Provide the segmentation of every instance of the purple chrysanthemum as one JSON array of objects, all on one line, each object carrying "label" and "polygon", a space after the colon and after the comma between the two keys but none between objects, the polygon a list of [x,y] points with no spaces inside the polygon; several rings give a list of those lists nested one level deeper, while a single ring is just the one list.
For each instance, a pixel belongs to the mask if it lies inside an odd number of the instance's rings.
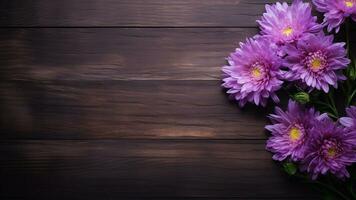
[{"label": "purple chrysanthemum", "polygon": [[263,36],[271,38],[275,43],[280,44],[290,43],[295,41],[302,37],[306,33],[317,33],[322,29],[322,25],[317,23],[317,17],[312,16],[311,11],[311,7],[309,3],[304,3],[300,0],[294,0],[290,7],[286,2],[282,3],[277,2],[276,4],[272,5],[266,5],[266,11],[261,19],[256,21],[259,23],[261,29],[261,33]]},{"label": "purple chrysanthemum", "polygon": [[222,86],[228,89],[227,93],[232,97],[238,101],[240,106],[244,106],[246,102],[253,102],[257,105],[261,105],[265,106],[269,97],[270,97],[276,102],[280,101],[275,93],[279,89],[280,89],[283,82],[279,79],[281,71],[280,72],[281,61],[272,47],[270,42],[265,38],[257,37],[254,39],[247,39],[246,43],[240,43],[240,47],[235,52],[231,53],[228,59],[229,66],[224,66],[222,70],[224,74],[223,82]]},{"label": "purple chrysanthemum", "polygon": [[275,114],[272,114],[269,116],[273,124],[274,125],[267,125],[265,128],[270,131],[272,135],[267,142],[266,149],[274,154],[272,159],[281,161],[285,159],[290,156],[293,161],[298,161],[302,159],[305,155],[307,141],[310,134],[309,131],[313,127],[314,121],[323,119],[327,117],[326,113],[321,115],[312,108],[308,109],[303,108],[303,107],[295,102],[290,100],[288,105],[288,109],[286,112],[282,111],[279,107],[276,107]]},{"label": "purple chrysanthemum", "polygon": [[352,106],[346,109],[347,115],[347,117],[341,117],[340,119],[340,123],[344,126],[345,126],[347,130],[354,131],[356,131],[356,106]]},{"label": "purple chrysanthemum", "polygon": [[290,70],[285,73],[285,79],[290,81],[297,80],[301,80],[309,86],[327,92],[329,91],[329,84],[337,88],[337,81],[346,79],[342,74],[342,69],[346,68],[350,61],[346,56],[346,51],[344,47],[345,43],[333,43],[333,35],[325,36],[322,32],[316,35],[309,34],[298,41],[296,45],[289,44],[285,46],[285,52],[287,55],[284,60],[284,66],[288,67]]},{"label": "purple chrysanthemum", "polygon": [[356,20],[356,0],[313,0],[313,2],[316,6],[317,10],[324,13],[324,21],[328,26],[327,28],[330,33],[335,27],[336,33],[340,30],[340,25],[344,22],[346,18],[351,16],[351,17],[355,22]]},{"label": "purple chrysanthemum", "polygon": [[349,177],[349,173],[347,172],[346,167],[350,165],[356,161],[356,154],[355,150],[356,144],[356,132],[350,134],[341,127],[337,125],[329,118],[319,121],[315,121],[314,127],[310,131],[310,139],[308,145],[308,149],[305,157],[301,162],[301,170],[310,173],[312,177],[312,179],[316,179],[320,174],[324,175],[329,172],[335,175],[336,177],[341,178]]}]

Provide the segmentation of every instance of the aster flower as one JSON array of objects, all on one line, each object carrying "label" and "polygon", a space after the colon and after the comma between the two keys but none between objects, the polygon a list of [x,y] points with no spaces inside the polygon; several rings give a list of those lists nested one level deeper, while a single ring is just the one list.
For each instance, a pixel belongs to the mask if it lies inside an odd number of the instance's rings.
[{"label": "aster flower", "polygon": [[309,34],[298,41],[296,45],[289,44],[285,46],[285,51],[287,55],[284,60],[284,66],[288,67],[289,71],[284,74],[286,80],[292,81],[300,79],[303,82],[308,86],[319,90],[323,90],[327,93],[329,90],[329,84],[337,88],[337,84],[338,80],[345,80],[346,78],[342,73],[342,69],[346,68],[350,61],[346,56],[346,51],[344,47],[345,43],[333,43],[333,35],[325,36],[321,31],[318,35]]},{"label": "aster flower", "polygon": [[294,0],[290,7],[286,2],[282,3],[277,2],[276,4],[272,5],[266,5],[266,11],[261,19],[257,21],[261,29],[261,33],[263,36],[271,38],[275,43],[280,44],[290,43],[295,41],[302,37],[306,33],[317,33],[322,29],[322,25],[317,23],[317,17],[312,16],[311,11],[311,7],[309,3],[304,3],[300,0]]},{"label": "aster flower", "polygon": [[324,23],[328,25],[327,29],[330,33],[335,27],[336,33],[340,30],[340,25],[344,22],[346,18],[351,16],[351,17],[355,22],[356,20],[356,0],[313,0],[313,2],[316,6],[316,8],[319,12],[323,12],[324,14]]},{"label": "aster flower", "polygon": [[346,109],[347,115],[347,117],[341,117],[340,120],[339,120],[342,125],[346,127],[346,129],[352,131],[356,131],[356,106],[352,106]]},{"label": "aster flower", "polygon": [[329,118],[320,121],[316,121],[313,128],[310,131],[310,140],[308,144],[308,148],[306,152],[307,156],[301,161],[301,170],[310,173],[312,177],[312,179],[316,179],[320,174],[324,175],[329,172],[333,174],[337,177],[342,179],[350,176],[345,166],[348,166],[355,162],[356,162],[356,154],[355,150],[356,144],[356,132],[352,133],[348,133],[341,127],[337,125]]},{"label": "aster flower", "polygon": [[270,97],[276,102],[280,101],[275,93],[279,89],[280,89],[283,82],[279,79],[281,71],[280,72],[281,61],[272,47],[270,42],[266,38],[256,37],[253,39],[247,39],[246,43],[240,43],[240,47],[235,52],[231,53],[228,59],[229,66],[224,66],[222,70],[224,72],[223,77],[223,82],[222,86],[228,89],[227,93],[236,100],[239,101],[239,106],[244,106],[248,102],[253,102],[257,105],[261,105],[265,106],[269,97]]},{"label": "aster flower", "polygon": [[306,109],[300,105],[295,102],[290,100],[288,106],[288,110],[285,112],[278,107],[275,108],[275,114],[271,114],[269,117],[274,125],[267,125],[265,128],[270,131],[272,135],[267,142],[266,149],[274,153],[273,158],[275,160],[281,161],[285,159],[290,156],[291,160],[295,161],[299,161],[305,156],[306,146],[310,133],[310,129],[313,127],[314,121],[323,119],[327,117],[326,113],[321,115],[312,108]]}]

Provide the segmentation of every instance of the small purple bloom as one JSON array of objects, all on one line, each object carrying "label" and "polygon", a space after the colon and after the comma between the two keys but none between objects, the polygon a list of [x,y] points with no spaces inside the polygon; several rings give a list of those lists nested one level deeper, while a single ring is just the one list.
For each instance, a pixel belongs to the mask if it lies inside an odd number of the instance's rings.
[{"label": "small purple bloom", "polygon": [[319,90],[323,90],[327,93],[329,90],[329,85],[333,85],[336,89],[338,80],[345,80],[346,78],[342,73],[342,69],[346,68],[350,61],[346,56],[346,51],[344,47],[345,43],[333,43],[333,35],[325,36],[321,31],[318,35],[309,34],[298,41],[296,45],[292,45],[290,44],[286,45],[284,49],[287,55],[284,60],[284,66],[288,67],[289,71],[284,74],[285,79],[291,81],[296,80],[300,80],[310,87],[315,88]]},{"label": "small purple bloom", "polygon": [[276,103],[280,100],[274,92],[280,89],[283,82],[279,79],[281,71],[280,72],[281,61],[272,47],[270,42],[266,38],[256,37],[253,39],[247,39],[246,43],[240,43],[240,47],[235,52],[231,53],[228,59],[229,66],[224,66],[222,70],[224,72],[223,77],[223,82],[222,86],[228,89],[227,93],[236,100],[239,101],[239,106],[244,106],[248,102],[253,102],[257,105],[261,105],[265,106],[269,97],[271,97]]},{"label": "small purple bloom", "polygon": [[320,31],[323,27],[317,23],[317,17],[312,16],[311,11],[311,7],[309,3],[304,3],[300,0],[294,0],[290,7],[286,2],[282,3],[277,2],[276,4],[272,5],[266,5],[266,11],[261,19],[256,21],[259,23],[261,29],[261,33],[263,36],[271,38],[274,43],[281,44],[290,43],[295,41],[302,37],[306,33],[316,33]]},{"label": "small purple bloom", "polygon": [[347,117],[341,117],[340,119],[340,123],[344,126],[345,126],[347,130],[352,131],[356,131],[356,106],[352,106],[346,109],[347,115]]},{"label": "small purple bloom", "polygon": [[316,6],[317,10],[324,13],[324,21],[328,26],[327,28],[330,33],[335,27],[336,33],[340,30],[340,25],[344,22],[346,18],[351,16],[351,17],[355,22],[356,20],[356,0],[313,0],[313,2]]},{"label": "small purple bloom", "polygon": [[326,113],[321,115],[312,108],[306,109],[300,105],[295,102],[290,100],[288,106],[288,110],[285,112],[278,107],[275,108],[275,114],[271,114],[269,117],[271,120],[273,125],[267,125],[265,128],[270,131],[272,135],[267,142],[266,149],[274,153],[273,158],[275,160],[281,161],[285,159],[290,156],[293,161],[298,161],[304,158],[305,154],[307,141],[310,134],[310,130],[316,120],[321,120],[327,117]]},{"label": "small purple bloom", "polygon": [[324,175],[329,172],[333,174],[337,177],[342,179],[350,176],[345,166],[348,166],[355,162],[356,162],[356,153],[355,149],[356,145],[356,132],[350,133],[346,131],[341,127],[337,125],[329,118],[319,121],[315,121],[314,127],[310,131],[310,138],[307,149],[305,158],[301,162],[301,171],[305,171],[311,174],[312,179],[316,179],[320,174]]}]

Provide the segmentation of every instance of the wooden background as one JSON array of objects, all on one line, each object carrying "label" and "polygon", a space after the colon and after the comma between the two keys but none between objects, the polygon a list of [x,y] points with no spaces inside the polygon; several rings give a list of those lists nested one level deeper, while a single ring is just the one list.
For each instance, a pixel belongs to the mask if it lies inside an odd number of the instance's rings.
[{"label": "wooden background", "polygon": [[242,41],[258,32],[255,20],[264,12],[264,4],[276,1],[252,0],[119,0],[63,0],[59,1],[41,0],[32,1],[14,0],[0,0],[0,106],[1,110],[0,159],[0,199],[203,199],[315,199],[316,194],[304,185],[289,179],[271,159],[271,154],[265,151],[266,134],[263,127],[267,122],[265,116],[270,110],[248,107],[242,110],[229,100],[220,87],[220,67],[225,64],[225,57]]}]

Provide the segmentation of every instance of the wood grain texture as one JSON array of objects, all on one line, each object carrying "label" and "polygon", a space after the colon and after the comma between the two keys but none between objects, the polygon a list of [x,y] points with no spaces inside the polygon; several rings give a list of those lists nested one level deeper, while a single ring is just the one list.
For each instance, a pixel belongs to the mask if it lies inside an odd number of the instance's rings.
[{"label": "wood grain texture", "polygon": [[88,81],[36,82],[26,81],[14,81],[0,83],[1,115],[2,129],[7,131],[0,133],[0,138],[21,138],[84,139],[145,138],[167,139],[171,138],[222,139],[265,139],[264,125],[268,122],[265,117],[269,109],[258,109],[254,107],[248,107],[241,111],[234,103],[229,102],[227,96],[220,87],[220,81]]},{"label": "wood grain texture", "polygon": [[221,66],[226,64],[224,58],[248,37],[255,35],[258,31],[256,21],[264,11],[264,4],[276,2],[276,0],[203,0],[99,0],[24,1],[20,0],[1,0],[0,8],[0,199],[34,199],[38,200],[91,199],[237,199],[317,199],[316,193],[310,191],[309,186],[289,178],[280,169],[265,149],[266,134],[263,127],[267,122],[266,115],[272,111],[272,106],[265,109],[248,106],[242,110],[230,101],[220,86]]},{"label": "wood grain texture", "polygon": [[32,2],[17,0],[2,0],[0,3],[0,12],[2,16],[0,19],[0,26],[66,26],[70,27],[75,26],[154,26],[163,27],[161,26],[177,27],[190,26],[199,27],[208,26],[243,27],[256,27],[256,21],[264,10],[264,4],[277,2],[274,0],[224,0],[220,1],[212,0],[182,0],[178,1],[156,0],[102,0],[98,1],[94,0],[64,0],[55,2],[47,0],[39,0]]},{"label": "wood grain texture", "polygon": [[233,28],[186,28],[182,29],[172,28],[157,29],[153,28],[133,28],[125,29],[107,28],[103,29],[89,28],[68,29],[64,28],[43,28],[39,29],[0,29],[0,55],[1,75],[3,79],[22,80],[219,80],[221,75],[221,66],[226,64],[225,58],[236,48],[238,42],[255,34],[257,30],[253,28],[249,29]]},{"label": "wood grain texture", "polygon": [[161,198],[165,199],[191,197],[201,198],[206,197],[220,199],[226,198],[247,199],[301,199],[314,197],[309,191],[306,185],[299,185],[286,177],[275,165],[271,159],[271,155],[264,150],[264,144],[259,142],[249,143],[238,141],[149,141],[128,140],[114,141],[73,141],[69,140],[59,141],[30,141],[18,141],[0,141],[1,182],[3,183],[0,195],[3,199],[13,198],[58,199],[120,199],[143,198]]},{"label": "wood grain texture", "polygon": [[[225,58],[238,46],[238,42],[252,36],[257,33],[257,29],[253,28],[144,28],[45,28],[39,29],[35,28],[0,29],[0,78],[4,80],[28,80],[43,81],[66,80],[101,80],[221,80],[221,67],[226,64]],[[352,42],[356,39],[352,37]]]}]

